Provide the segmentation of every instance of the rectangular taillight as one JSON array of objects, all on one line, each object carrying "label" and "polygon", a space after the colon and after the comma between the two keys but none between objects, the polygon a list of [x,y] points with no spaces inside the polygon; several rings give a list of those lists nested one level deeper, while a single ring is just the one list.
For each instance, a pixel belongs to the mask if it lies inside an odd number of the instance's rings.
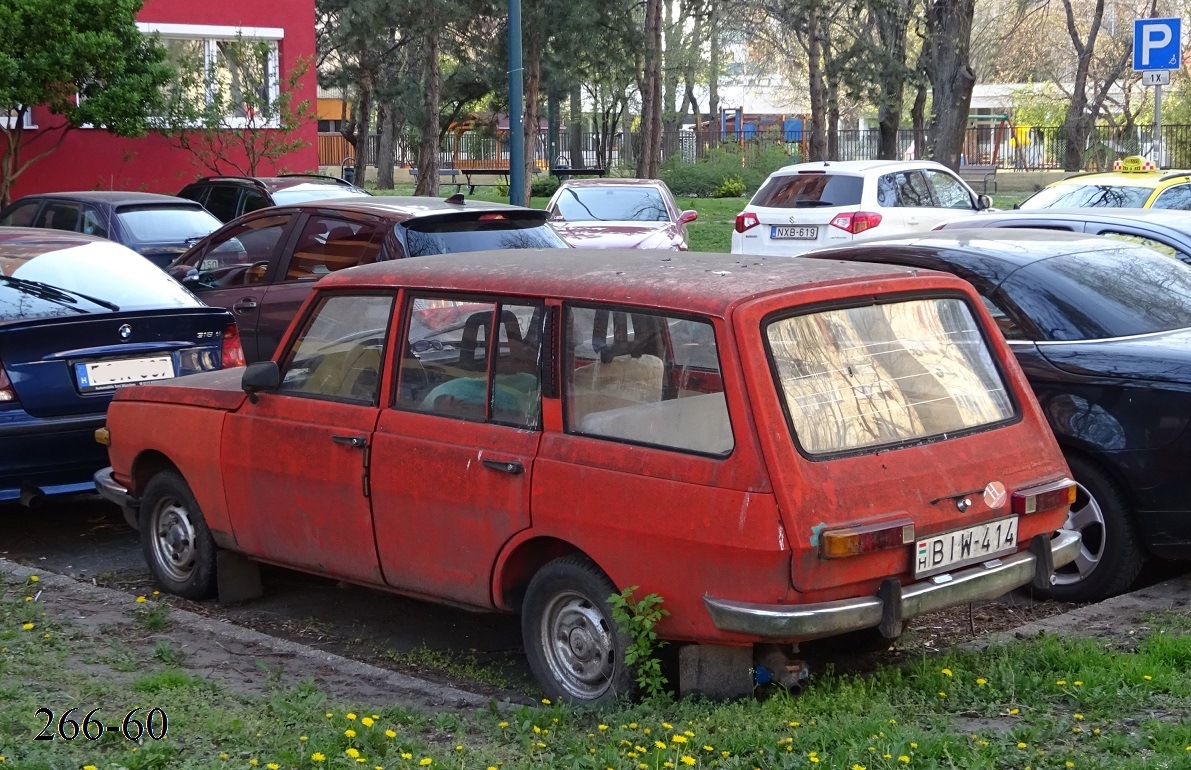
[{"label": "rectangular taillight", "polygon": [[1043,485],[1018,490],[1011,495],[1011,513],[1018,515],[1026,515],[1042,511],[1053,510],[1073,504],[1076,498],[1076,483],[1067,477],[1058,481]]},{"label": "rectangular taillight", "polygon": [[0,365],[0,404],[8,404],[17,402],[15,390],[2,365]]},{"label": "rectangular taillight", "polygon": [[221,353],[221,368],[225,369],[234,367],[245,366],[246,362],[237,326],[233,323],[227,325],[224,332]]},{"label": "rectangular taillight", "polygon": [[759,224],[759,217],[753,212],[743,212],[738,214],[735,220],[735,231],[738,233],[743,233]]},{"label": "rectangular taillight", "polygon": [[915,542],[915,527],[912,521],[900,519],[893,522],[888,522],[826,530],[820,534],[820,557],[826,559],[845,558],[900,547]]}]

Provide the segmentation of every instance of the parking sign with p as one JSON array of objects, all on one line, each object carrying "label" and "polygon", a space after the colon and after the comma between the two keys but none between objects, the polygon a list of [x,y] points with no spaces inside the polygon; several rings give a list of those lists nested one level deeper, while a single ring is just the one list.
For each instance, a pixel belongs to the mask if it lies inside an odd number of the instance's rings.
[{"label": "parking sign with p", "polygon": [[1166,18],[1164,19],[1135,19],[1135,29],[1133,59],[1133,70],[1138,71],[1173,70],[1181,68],[1181,18]]}]

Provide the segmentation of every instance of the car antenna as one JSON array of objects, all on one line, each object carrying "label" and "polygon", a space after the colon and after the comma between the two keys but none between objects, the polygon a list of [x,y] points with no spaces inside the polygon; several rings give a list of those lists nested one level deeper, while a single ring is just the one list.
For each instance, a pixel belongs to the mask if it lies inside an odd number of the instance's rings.
[{"label": "car antenna", "polygon": [[445,203],[459,205],[465,204],[465,197],[461,192],[457,192],[445,199]]}]

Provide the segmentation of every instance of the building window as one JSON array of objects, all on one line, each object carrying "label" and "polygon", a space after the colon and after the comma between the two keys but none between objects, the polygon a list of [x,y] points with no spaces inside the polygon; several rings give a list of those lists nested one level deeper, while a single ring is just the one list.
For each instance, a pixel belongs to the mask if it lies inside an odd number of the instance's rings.
[{"label": "building window", "polygon": [[[11,110],[5,114],[0,114],[0,128],[7,129],[16,129],[18,119],[17,110]],[[32,122],[32,109],[25,109],[21,125],[26,129],[35,129],[38,127]]]},{"label": "building window", "polygon": [[193,77],[183,78],[182,87],[188,96],[196,101],[205,99],[208,104],[218,102],[228,104],[228,114],[224,116],[229,127],[241,127],[255,121],[259,126],[259,117],[255,114],[262,106],[275,104],[280,90],[279,42],[283,37],[283,30],[276,28],[229,27],[201,25],[139,23],[138,27],[146,34],[156,33],[169,53],[170,59],[184,73]]}]

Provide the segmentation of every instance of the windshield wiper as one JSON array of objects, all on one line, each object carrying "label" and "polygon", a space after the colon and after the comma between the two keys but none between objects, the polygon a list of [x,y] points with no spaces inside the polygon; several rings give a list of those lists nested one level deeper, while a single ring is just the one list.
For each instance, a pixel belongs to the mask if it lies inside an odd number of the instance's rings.
[{"label": "windshield wiper", "polygon": [[[76,304],[74,297],[81,298],[91,303],[112,311],[119,311],[120,307],[108,301],[75,291],[58,287],[38,281],[0,275],[0,279],[9,285],[45,300],[69,306]],[[79,312],[84,313],[89,312],[77,307],[71,307]]]}]

